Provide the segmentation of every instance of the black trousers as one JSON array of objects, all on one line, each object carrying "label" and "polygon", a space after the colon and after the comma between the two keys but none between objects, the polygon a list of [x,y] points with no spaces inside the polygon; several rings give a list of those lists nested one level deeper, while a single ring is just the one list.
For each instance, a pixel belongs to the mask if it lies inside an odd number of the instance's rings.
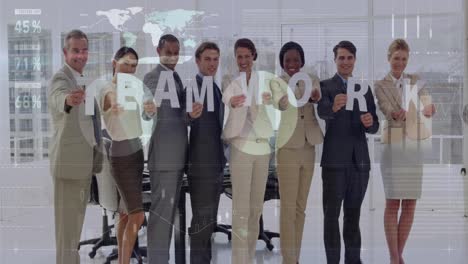
[{"label": "black trousers", "polygon": [[190,263],[195,264],[210,264],[212,256],[211,249],[211,239],[212,235],[215,230],[217,222],[217,215],[221,191],[222,185],[223,175],[219,168],[208,167],[202,168],[194,168],[192,167],[188,176],[189,188],[193,217],[191,221],[191,225],[189,229],[190,243]]},{"label": "black trousers", "polygon": [[366,192],[369,178],[369,171],[360,171],[353,166],[343,168],[338,168],[322,167],[323,194],[324,226],[324,239],[327,261],[328,264],[340,264],[341,241],[339,225],[339,218],[342,205],[344,214],[343,223],[343,238],[345,245],[345,264],[360,264],[361,238],[359,222],[361,206]]}]

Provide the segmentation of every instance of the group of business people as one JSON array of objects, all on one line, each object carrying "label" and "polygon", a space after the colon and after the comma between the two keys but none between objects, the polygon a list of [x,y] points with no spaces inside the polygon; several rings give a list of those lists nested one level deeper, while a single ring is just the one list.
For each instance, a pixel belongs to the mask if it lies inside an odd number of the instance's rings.
[{"label": "group of business people", "polygon": [[[148,166],[151,184],[151,205],[148,223],[148,263],[168,263],[174,216],[180,193],[183,174],[187,173],[193,215],[189,230],[191,263],[211,263],[211,238],[216,226],[218,207],[225,163],[224,142],[229,144],[229,164],[233,194],[232,217],[232,263],[254,263],[256,246],[271,153],[277,151],[277,167],[281,205],[280,228],[283,263],[299,263],[307,200],[315,166],[315,145],[323,143],[322,162],[324,237],[327,263],[339,263],[341,243],[339,216],[343,206],[343,237],[345,244],[345,263],[361,263],[360,211],[369,178],[370,164],[366,133],[376,133],[380,128],[371,88],[365,95],[367,111],[361,112],[356,100],[351,110],[345,110],[348,78],[352,76],[356,57],[356,48],[350,41],[341,41],[333,49],[337,72],[331,79],[320,81],[311,74],[312,90],[308,95],[305,81],[299,81],[289,88],[290,79],[306,64],[302,46],[294,42],[285,43],[278,54],[283,73],[263,86],[253,66],[258,53],[251,39],[238,39],[234,46],[234,54],[240,75],[224,77],[221,89],[213,80],[219,66],[220,48],[213,42],[202,42],[195,52],[197,93],[187,93],[176,70],[180,47],[178,39],[170,34],[161,36],[157,48],[160,64],[144,76],[143,84],[149,89],[135,109],[125,109],[117,100],[118,73],[134,74],[138,64],[138,54],[133,48],[123,47],[117,51],[112,62],[114,77],[100,92],[92,115],[85,115],[85,87],[79,83],[88,58],[88,38],[79,30],[73,30],[64,37],[65,66],[53,76],[48,93],[48,101],[54,129],[50,158],[54,187],[57,263],[79,263],[78,249],[92,174],[98,173],[102,166],[101,115],[112,142],[109,153],[112,172],[122,203],[117,231],[119,263],[129,263],[133,247],[144,218],[141,191],[144,156],[140,139],[142,132],[141,120],[155,120],[148,150]],[[378,104],[386,119],[382,136],[386,146],[380,163],[387,201],[385,212],[385,230],[392,264],[404,264],[402,253],[411,228],[416,200],[421,196],[422,160],[421,141],[429,136],[421,118],[430,118],[436,111],[425,88],[417,90],[423,110],[416,101],[405,107],[403,98],[405,79],[410,79],[408,89],[417,89],[417,76],[404,73],[409,56],[409,47],[403,39],[396,39],[389,47],[388,58],[391,68],[389,75],[374,85]],[[272,149],[269,142],[274,133],[270,108],[281,110],[281,119],[276,140],[276,149]],[[156,105],[152,97],[162,88],[166,92],[175,87],[178,105],[171,100],[163,100]],[[206,97],[201,100],[195,95],[203,91],[207,79],[213,87],[212,101]],[[320,118],[325,119],[326,129],[324,138],[315,113],[315,104]],[[186,110],[186,101],[194,102],[190,111]],[[305,97],[308,101],[298,106],[297,101]],[[169,80],[162,86],[157,84],[162,80]],[[138,98],[126,97],[136,103]],[[401,217],[397,219],[401,203]]]}]

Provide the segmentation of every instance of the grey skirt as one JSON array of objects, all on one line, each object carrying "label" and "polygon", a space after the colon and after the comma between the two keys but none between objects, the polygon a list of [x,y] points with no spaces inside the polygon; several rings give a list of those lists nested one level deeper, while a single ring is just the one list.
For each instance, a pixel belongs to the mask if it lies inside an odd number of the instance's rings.
[{"label": "grey skirt", "polygon": [[422,191],[423,169],[423,160],[424,152],[428,150],[430,140],[417,141],[406,139],[403,142],[395,144],[385,144],[380,164],[382,177],[386,199],[420,199]]}]

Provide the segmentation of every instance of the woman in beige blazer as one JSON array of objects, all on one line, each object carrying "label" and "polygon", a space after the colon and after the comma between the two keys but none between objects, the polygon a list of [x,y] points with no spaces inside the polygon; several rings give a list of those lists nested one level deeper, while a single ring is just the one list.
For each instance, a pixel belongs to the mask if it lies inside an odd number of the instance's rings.
[{"label": "woman in beige blazer", "polygon": [[264,196],[268,172],[270,154],[272,150],[269,143],[269,139],[274,134],[265,104],[271,103],[271,93],[263,87],[259,87],[259,76],[252,68],[257,55],[255,47],[252,41],[248,39],[240,39],[236,41],[234,49],[240,76],[228,83],[223,82],[227,87],[223,88],[223,100],[229,111],[226,124],[223,133],[223,137],[230,145],[230,157],[229,162],[233,193],[232,229],[233,233],[232,244],[232,264],[254,263],[256,243],[259,233],[259,221],[263,208]]},{"label": "woman in beige blazer", "polygon": [[[281,251],[284,264],[295,264],[299,262],[302,238],[305,219],[305,213],[309,191],[314,173],[315,157],[315,145],[322,143],[323,135],[316,118],[314,105],[320,98],[320,85],[318,79],[314,76],[309,75],[312,81],[312,89],[309,95],[303,95],[306,91],[304,81],[299,81],[296,85],[294,92],[290,87],[293,98],[288,98],[287,94],[288,84],[292,76],[300,71],[304,64],[304,51],[298,43],[288,42],[280,49],[279,59],[283,74],[278,78],[271,81],[270,86],[273,94],[274,104],[281,112],[281,118],[276,143],[278,151],[277,160],[277,169],[279,180],[280,201],[281,207],[280,215]],[[305,96],[307,102],[299,108],[297,102]]]},{"label": "woman in beige blazer", "polygon": [[[428,120],[436,112],[426,89],[422,87],[418,76],[404,73],[409,57],[409,47],[404,39],[396,39],[390,45],[388,51],[388,58],[391,68],[390,73],[382,80],[376,82],[375,91],[379,107],[385,116],[387,124],[382,127],[382,142],[385,144],[381,162],[381,171],[384,185],[386,200],[386,206],[384,216],[384,222],[386,237],[390,255],[391,264],[403,264],[403,250],[412,226],[416,204],[416,200],[420,198],[421,194],[423,167],[423,146],[428,142],[423,140],[431,136]],[[420,89],[417,93],[420,102],[411,101],[406,107],[406,100],[402,100],[408,93],[407,89]],[[401,214],[398,220],[398,213],[401,206]],[[418,103],[420,106],[418,111]]]}]

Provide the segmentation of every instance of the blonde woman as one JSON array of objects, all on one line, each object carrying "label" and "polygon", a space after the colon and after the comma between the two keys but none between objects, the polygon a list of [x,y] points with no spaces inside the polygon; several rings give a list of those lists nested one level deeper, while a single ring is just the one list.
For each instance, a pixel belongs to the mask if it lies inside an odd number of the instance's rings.
[{"label": "blonde woman", "polygon": [[[417,75],[408,74],[404,72],[409,59],[409,47],[404,39],[396,39],[390,45],[388,51],[388,60],[391,69],[384,79],[376,82],[375,91],[379,107],[386,119],[386,124],[382,130],[382,142],[385,144],[381,162],[381,169],[386,199],[386,206],[384,216],[384,223],[391,264],[404,264],[403,251],[413,223],[416,202],[421,196],[423,168],[422,160],[424,140],[430,136],[430,128],[425,125],[424,119],[431,118],[435,112],[435,108],[431,101],[427,91],[421,84]],[[411,101],[407,107],[404,99],[408,94],[407,89],[419,89],[418,96],[419,102]],[[401,207],[401,213],[398,219],[398,213]]]}]

